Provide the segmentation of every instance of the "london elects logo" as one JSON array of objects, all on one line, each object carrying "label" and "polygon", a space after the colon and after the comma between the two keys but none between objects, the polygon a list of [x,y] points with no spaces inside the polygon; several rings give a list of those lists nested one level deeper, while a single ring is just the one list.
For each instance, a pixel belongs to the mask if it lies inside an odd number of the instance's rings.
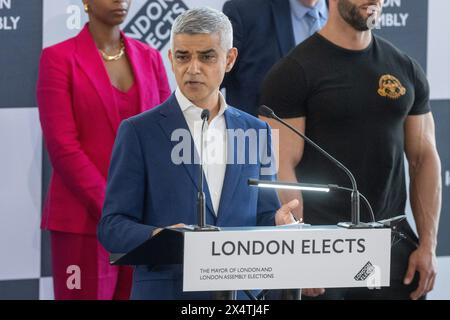
[{"label": "london elects logo", "polygon": [[367,279],[375,270],[375,268],[369,260],[363,267],[355,276],[354,279],[357,281],[363,281]]},{"label": "london elects logo", "polygon": [[159,50],[160,50],[169,42],[171,29],[176,17],[189,9],[182,0],[148,0],[138,12],[125,27],[124,30],[125,34],[130,37],[144,42]]}]

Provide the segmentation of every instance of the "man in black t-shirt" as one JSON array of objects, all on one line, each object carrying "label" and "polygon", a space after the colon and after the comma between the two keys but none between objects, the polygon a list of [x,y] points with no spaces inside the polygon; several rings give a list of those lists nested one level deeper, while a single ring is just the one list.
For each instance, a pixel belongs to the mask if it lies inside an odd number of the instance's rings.
[{"label": "man in black t-shirt", "polygon": [[[441,200],[440,162],[435,143],[434,124],[429,103],[429,86],[425,75],[418,63],[381,38],[373,35],[370,29],[373,22],[380,13],[383,1],[351,0],[331,0],[329,4],[329,21],[323,29],[299,45],[271,69],[263,84],[261,102],[274,110],[276,114],[301,131],[349,168],[356,178],[360,192],[366,196],[374,209],[376,220],[385,219],[405,213],[406,193],[404,165],[404,152],[409,162],[411,204],[419,236],[419,245],[417,249],[404,242],[392,248],[391,286],[380,290],[354,289],[305,289],[304,293],[309,296],[315,296],[325,293],[324,298],[354,298],[417,299],[422,297],[433,288],[436,274],[436,238]],[[278,176],[280,180],[310,183],[335,184],[352,187],[345,173],[300,139],[292,132],[275,121],[264,118],[275,129],[280,129],[280,167]],[[295,213],[307,223],[316,224],[333,224],[350,220],[350,195],[337,193],[333,194],[300,193],[295,191],[284,191],[279,194],[283,203],[296,197],[302,203]],[[370,221],[369,213],[361,208],[362,221]],[[408,225],[407,234],[414,235]],[[376,5],[378,10],[373,11],[370,5]]]}]

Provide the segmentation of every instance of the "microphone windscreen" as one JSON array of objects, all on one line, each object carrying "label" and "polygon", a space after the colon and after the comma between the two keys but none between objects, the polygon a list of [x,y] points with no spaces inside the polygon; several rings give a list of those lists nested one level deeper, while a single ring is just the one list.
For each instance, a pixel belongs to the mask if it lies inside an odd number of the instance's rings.
[{"label": "microphone windscreen", "polygon": [[274,111],[265,105],[261,105],[258,110],[260,115],[271,118],[274,116]]},{"label": "microphone windscreen", "polygon": [[208,120],[210,115],[210,111],[208,109],[204,109],[201,114],[201,119],[203,120],[207,119],[205,120]]}]

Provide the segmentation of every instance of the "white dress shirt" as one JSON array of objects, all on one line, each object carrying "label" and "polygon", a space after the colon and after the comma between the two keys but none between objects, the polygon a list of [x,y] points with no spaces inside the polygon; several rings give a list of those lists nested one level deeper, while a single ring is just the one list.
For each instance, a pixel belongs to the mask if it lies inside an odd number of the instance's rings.
[{"label": "white dress shirt", "polygon": [[[227,145],[226,124],[224,115],[227,105],[222,94],[219,91],[219,100],[220,108],[218,113],[210,122],[205,124],[203,154],[204,172],[211,197],[214,212],[217,216],[221,195],[226,168],[227,152]],[[175,95],[187,123],[193,139],[197,153],[200,157],[201,129],[202,125],[201,114],[203,109],[196,106],[184,96],[178,86],[175,91]]]}]

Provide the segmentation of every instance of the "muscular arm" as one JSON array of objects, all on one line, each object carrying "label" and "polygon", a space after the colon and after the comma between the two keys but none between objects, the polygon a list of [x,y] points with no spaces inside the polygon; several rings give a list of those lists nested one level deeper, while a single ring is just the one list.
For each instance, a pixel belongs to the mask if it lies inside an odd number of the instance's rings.
[{"label": "muscular arm", "polygon": [[410,294],[412,299],[417,299],[433,289],[436,275],[436,259],[435,252],[437,240],[437,233],[441,203],[441,191],[440,160],[436,148],[434,128],[434,122],[431,113],[420,115],[408,116],[405,125],[405,151],[409,164],[411,205],[419,236],[419,247],[410,255],[408,269],[404,279],[405,284],[410,284],[414,276],[415,272],[419,272],[420,276],[419,284],[416,290]]},{"label": "muscular arm", "polygon": [[[273,142],[275,150],[279,150],[278,158],[277,161],[279,166],[278,177],[279,181],[297,182],[297,178],[294,170],[301,160],[304,148],[304,141],[289,129],[279,123],[275,120],[260,116],[260,118],[268,123],[271,127],[273,131],[278,130],[279,137],[279,141],[277,141],[275,133],[273,135]],[[299,204],[292,212],[298,220],[303,220],[303,204],[301,192],[296,190],[281,190],[278,192],[281,203],[287,203],[294,199],[299,199]],[[305,117],[298,117],[300,118],[283,119],[301,132],[305,132]]]},{"label": "muscular arm", "polygon": [[436,241],[439,217],[441,205],[441,172],[440,160],[436,148],[434,128],[434,121],[431,113],[408,117],[405,124],[405,150],[409,165],[411,206],[419,234],[420,244],[434,251],[436,247]]}]

